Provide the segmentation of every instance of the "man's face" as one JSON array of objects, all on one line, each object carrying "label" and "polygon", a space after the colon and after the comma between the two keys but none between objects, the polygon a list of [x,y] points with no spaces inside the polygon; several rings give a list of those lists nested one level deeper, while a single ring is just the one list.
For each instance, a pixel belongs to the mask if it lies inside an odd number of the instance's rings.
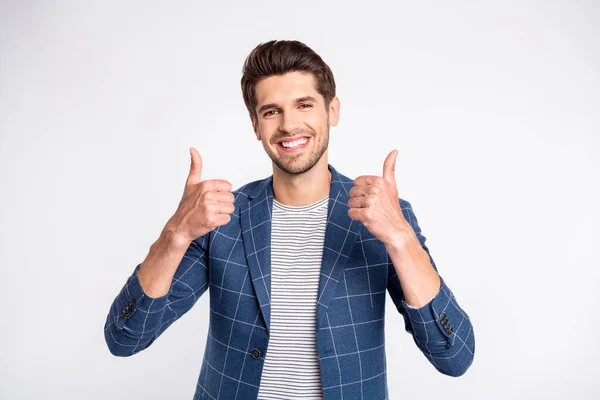
[{"label": "man's face", "polygon": [[330,103],[329,108],[325,109],[324,98],[317,92],[315,78],[311,73],[299,72],[291,72],[283,75],[267,77],[255,86],[257,119],[252,118],[253,127],[257,136],[262,142],[264,149],[275,164],[283,171],[290,174],[301,174],[311,169],[321,158],[327,149],[329,138],[329,124],[336,125],[339,117],[339,101],[336,96]]}]

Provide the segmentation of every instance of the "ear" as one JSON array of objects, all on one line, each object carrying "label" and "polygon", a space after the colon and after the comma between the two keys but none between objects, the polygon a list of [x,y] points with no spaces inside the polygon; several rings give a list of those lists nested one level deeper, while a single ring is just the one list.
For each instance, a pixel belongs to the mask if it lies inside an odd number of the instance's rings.
[{"label": "ear", "polygon": [[328,109],[330,123],[332,126],[336,126],[339,120],[340,105],[340,101],[338,97],[336,95],[331,101],[329,107],[329,111]]},{"label": "ear", "polygon": [[250,119],[252,124],[253,130],[257,138],[257,140],[260,140],[260,135],[258,132],[258,127],[257,120],[251,115],[253,114],[249,114]]}]

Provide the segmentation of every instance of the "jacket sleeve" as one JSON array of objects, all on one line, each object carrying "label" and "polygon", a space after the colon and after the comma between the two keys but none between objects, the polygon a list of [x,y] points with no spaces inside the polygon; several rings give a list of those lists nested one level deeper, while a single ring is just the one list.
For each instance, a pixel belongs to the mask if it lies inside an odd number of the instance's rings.
[{"label": "jacket sleeve", "polygon": [[144,350],[174,322],[189,310],[208,288],[208,275],[207,250],[209,233],[193,241],[188,248],[175,273],[169,292],[161,297],[153,298],[145,294],[138,279],[138,271],[141,263],[137,265],[110,307],[104,328],[105,339],[111,354],[118,356],[130,356]]},{"label": "jacket sleeve", "polygon": [[[441,286],[437,294],[426,304],[420,308],[414,308],[405,303],[402,288],[391,259],[388,264],[388,278],[387,289],[398,311],[403,315],[406,331],[412,335],[416,344],[433,366],[440,372],[446,375],[457,377],[463,375],[471,365],[474,357],[475,345],[474,331],[469,316],[459,305],[453,293],[440,275]],[[422,234],[416,217],[409,202],[405,200],[399,200],[405,218],[410,223],[422,246],[429,256],[432,265],[439,275],[439,271],[425,243],[426,239]]]}]

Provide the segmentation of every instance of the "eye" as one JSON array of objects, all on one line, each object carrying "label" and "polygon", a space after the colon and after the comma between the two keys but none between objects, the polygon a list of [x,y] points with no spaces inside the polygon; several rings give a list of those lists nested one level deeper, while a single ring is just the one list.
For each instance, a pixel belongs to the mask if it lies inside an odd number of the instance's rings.
[{"label": "eye", "polygon": [[308,107],[312,107],[312,105],[308,104],[301,104],[300,107],[307,106]]},{"label": "eye", "polygon": [[262,115],[266,117],[267,116],[273,115],[272,113],[278,112],[275,110],[270,110],[266,112]]}]

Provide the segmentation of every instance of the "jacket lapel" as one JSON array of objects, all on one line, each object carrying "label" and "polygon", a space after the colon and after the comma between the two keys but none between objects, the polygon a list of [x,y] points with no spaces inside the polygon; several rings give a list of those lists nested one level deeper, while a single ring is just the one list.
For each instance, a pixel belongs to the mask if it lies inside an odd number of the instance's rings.
[{"label": "jacket lapel", "polygon": [[322,259],[321,272],[316,309],[316,333],[322,326],[324,316],[329,306],[331,299],[340,280],[341,274],[357,239],[361,222],[352,220],[347,213],[349,208],[348,201],[350,197],[348,193],[354,181],[337,172],[330,164],[329,166],[332,176],[327,215],[327,222]]},{"label": "jacket lapel", "polygon": [[270,333],[271,259],[271,223],[273,196],[272,175],[260,182],[254,190],[248,195],[249,199],[247,204],[241,211],[241,225],[243,242],[250,276],[268,332]]},{"label": "jacket lapel", "polygon": [[[352,220],[347,214],[349,196],[348,192],[354,181],[337,172],[333,166],[327,164],[332,176],[330,187],[327,215],[327,222],[318,292],[316,311],[316,329],[319,329],[343,270],[358,236],[360,222]],[[267,330],[270,334],[271,286],[271,229],[273,198],[273,174],[259,183],[249,195],[249,200],[247,204],[241,211],[241,225],[243,241],[251,280],[254,287]]]}]

